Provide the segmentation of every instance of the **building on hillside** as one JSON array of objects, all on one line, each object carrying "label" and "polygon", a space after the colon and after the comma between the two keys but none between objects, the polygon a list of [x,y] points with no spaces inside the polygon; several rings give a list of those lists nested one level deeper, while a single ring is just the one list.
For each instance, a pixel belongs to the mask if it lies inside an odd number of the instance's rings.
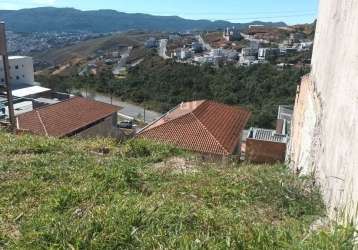
[{"label": "building on hillside", "polygon": [[284,162],[286,154],[286,147],[288,140],[288,136],[286,135],[278,134],[276,130],[265,129],[255,128],[251,128],[249,132],[248,137],[246,140],[246,147],[245,156],[247,161],[261,164],[264,163],[270,164],[273,163]]},{"label": "building on hillside", "polygon": [[287,105],[280,105],[279,107],[277,120],[276,127],[276,131],[278,134],[282,134],[290,136],[291,134],[291,128],[293,112],[293,106]]},{"label": "building on hillside", "polygon": [[51,91],[51,89],[46,88],[39,86],[27,86],[29,87],[19,88],[20,89],[15,88],[12,93],[13,96],[16,97],[36,98],[37,98],[49,95]]},{"label": "building on hillside", "polygon": [[[33,85],[34,83],[34,74],[33,61],[31,57],[23,56],[9,56],[10,76],[10,82],[12,85],[23,84]],[[5,79],[4,68],[3,63],[1,58],[0,61],[0,85],[5,83]]]},{"label": "building on hillside", "polygon": [[249,48],[254,50],[258,50],[262,44],[261,42],[254,40],[255,41],[250,41],[249,46]]},{"label": "building on hillside", "polygon": [[221,157],[233,155],[239,156],[241,152],[241,135],[252,113],[244,108],[234,107],[211,101],[203,100],[197,101],[182,103],[158,120],[147,126],[137,134],[137,138],[143,138],[161,142],[173,144],[181,148],[199,153],[206,156]]},{"label": "building on hillside", "polygon": [[145,43],[145,47],[149,49],[153,48],[157,48],[159,43],[158,42],[156,38],[152,37],[148,39]]},{"label": "building on hillside", "polygon": [[191,46],[192,47],[192,51],[196,53],[200,53],[203,52],[203,45],[201,43],[197,42],[193,42]]},{"label": "building on hillside", "polygon": [[311,41],[307,42],[303,42],[299,43],[297,47],[298,47],[298,51],[306,51],[311,50],[313,46],[313,42]]},{"label": "building on hillside", "polygon": [[258,53],[258,59],[261,60],[268,60],[272,58],[278,57],[280,54],[280,49],[278,48],[259,48]]},{"label": "building on hillside", "polygon": [[[15,115],[17,115],[32,111],[34,109],[57,103],[70,98],[74,96],[69,94],[61,93],[54,92],[50,89],[39,86],[36,86],[24,84],[16,84],[12,86],[13,91],[12,91],[14,107]],[[6,97],[6,93],[0,91],[0,103],[4,108],[4,109],[1,115],[1,120],[5,120],[9,119],[8,106],[8,102]]]},{"label": "building on hillside", "polygon": [[286,159],[286,153],[287,147],[290,137],[291,132],[290,130],[292,118],[292,112],[293,114],[292,106],[284,105],[280,105],[278,111],[277,121],[276,126],[276,130],[257,128],[251,128],[249,131],[245,140],[245,159],[251,162],[258,163],[266,163],[270,164],[279,162],[283,163]]},{"label": "building on hillside", "polygon": [[193,53],[190,49],[186,48],[182,48],[180,51],[180,58],[181,60],[185,60],[191,58],[193,54]]},{"label": "building on hillside", "polygon": [[258,49],[254,48],[247,47],[249,48],[243,48],[241,51],[239,62],[240,65],[250,65],[255,63],[259,61],[257,60],[258,56]]},{"label": "building on hillside", "polygon": [[250,47],[246,48],[242,48],[241,55],[243,57],[247,57],[252,56],[256,58],[257,58],[258,54],[258,49],[254,48],[249,48]]},{"label": "building on hillside", "polygon": [[223,34],[223,38],[227,41],[233,41],[240,40],[242,37],[239,29],[235,27],[231,27],[233,28],[226,28]]},{"label": "building on hillside", "polygon": [[253,35],[263,33],[267,33],[269,31],[268,28],[267,28],[263,25],[249,25],[248,32],[249,35]]},{"label": "building on hillside", "polygon": [[305,37],[306,36],[302,33],[299,32],[295,33],[291,33],[289,38],[288,40],[288,44],[291,45],[295,44],[296,43],[300,43]]},{"label": "building on hillside", "polygon": [[45,136],[62,138],[75,136],[80,138],[103,137],[110,137],[118,139],[122,138],[123,134],[117,125],[117,117],[118,107],[103,103],[86,99],[81,97],[76,97],[51,105],[34,110],[17,116],[17,130],[28,132],[35,134]]},{"label": "building on hillside", "polygon": [[[14,98],[13,103],[14,108],[14,112],[15,116],[18,115],[28,112],[32,111],[34,107],[34,104],[32,100],[30,100],[22,98]],[[0,115],[1,119],[0,120],[4,122],[8,120],[9,118],[9,112],[7,100],[4,96],[0,96],[0,105],[2,108],[2,110],[0,110]]]}]

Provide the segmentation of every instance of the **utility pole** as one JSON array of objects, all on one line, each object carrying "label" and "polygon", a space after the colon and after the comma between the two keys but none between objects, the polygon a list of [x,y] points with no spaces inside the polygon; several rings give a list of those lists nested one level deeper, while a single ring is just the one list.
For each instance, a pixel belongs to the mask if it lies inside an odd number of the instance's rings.
[{"label": "utility pole", "polygon": [[15,132],[16,128],[16,123],[14,111],[13,101],[12,90],[10,80],[10,70],[8,57],[7,48],[6,36],[5,29],[5,24],[4,22],[0,22],[0,54],[2,59],[4,71],[5,89],[5,90],[7,94],[7,98],[9,114],[10,122],[10,128],[12,132]]}]

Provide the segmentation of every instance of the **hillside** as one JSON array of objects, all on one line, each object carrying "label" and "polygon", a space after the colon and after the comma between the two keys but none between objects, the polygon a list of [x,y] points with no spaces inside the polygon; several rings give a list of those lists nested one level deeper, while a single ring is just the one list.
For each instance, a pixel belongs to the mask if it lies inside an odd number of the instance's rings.
[{"label": "hillside", "polygon": [[312,186],[309,178],[299,178],[293,175],[283,166],[259,166],[234,164],[220,165],[201,162],[189,154],[168,146],[141,141],[132,141],[122,144],[107,140],[80,141],[68,139],[64,140],[48,139],[24,135],[14,136],[0,131],[0,249],[199,249],[352,249],[353,230],[348,228],[344,229],[336,226],[309,226],[325,213],[318,190]]},{"label": "hillside", "polygon": [[[140,33],[134,33],[114,34],[99,38],[87,40],[71,46],[67,46],[63,48],[53,49],[41,52],[37,52],[30,55],[37,61],[42,61],[47,63],[51,65],[60,65],[78,61],[90,57],[102,55],[106,51],[112,51],[110,50],[120,51],[122,48],[130,46],[134,47],[134,53],[139,50],[144,48],[144,43],[148,37],[153,36],[160,36],[160,33],[148,33],[144,34]],[[99,50],[102,53],[98,53]]]},{"label": "hillside", "polygon": [[114,95],[124,100],[143,105],[149,109],[164,113],[171,109],[183,101],[210,99],[230,105],[238,105],[246,107],[254,113],[248,126],[274,128],[276,122],[278,105],[291,105],[294,101],[298,81],[308,71],[292,68],[281,70],[270,64],[255,65],[248,67],[237,67],[230,65],[215,69],[207,65],[199,67],[187,64],[176,63],[170,60],[165,60],[153,55],[146,57],[144,61],[136,67],[130,69],[126,78],[120,80],[112,79],[111,85],[105,84],[107,77],[105,73],[94,76],[85,77],[71,76],[63,77],[42,75],[37,77],[37,81],[42,83],[46,87],[62,92],[84,88],[106,93],[113,91]]},{"label": "hillside", "polygon": [[[193,20],[184,19],[176,16],[157,16],[142,14],[130,14],[119,12],[112,10],[84,11],[70,8],[36,8],[32,9],[24,9],[15,11],[5,10],[0,10],[0,20],[6,22],[10,30],[17,32],[47,32],[51,31],[62,32],[71,32],[82,31],[100,33],[135,30],[158,31],[178,31],[198,30],[222,28],[235,25],[241,28],[246,28],[251,24],[260,24],[263,22],[255,22],[247,24],[235,24],[225,21]],[[286,26],[283,22],[273,23],[264,23],[269,26]]]}]

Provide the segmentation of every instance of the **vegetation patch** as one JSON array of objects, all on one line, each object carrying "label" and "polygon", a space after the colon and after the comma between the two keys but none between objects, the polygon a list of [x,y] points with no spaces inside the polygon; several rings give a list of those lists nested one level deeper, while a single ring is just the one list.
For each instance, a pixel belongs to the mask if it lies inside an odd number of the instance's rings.
[{"label": "vegetation patch", "polygon": [[[272,249],[352,249],[355,232],[353,228],[347,228],[332,225],[315,230],[310,229],[311,224],[324,215],[324,209],[319,190],[313,186],[310,179],[297,177],[283,166],[260,166],[241,164],[215,166],[214,164],[196,163],[189,154],[173,147],[147,141],[135,140],[119,145],[114,141],[100,139],[85,141],[67,139],[59,140],[24,135],[16,137],[0,131],[0,248],[7,249]],[[175,164],[179,164],[182,169],[187,163],[192,171],[176,171]],[[99,148],[107,148],[105,155],[94,153]],[[169,171],[162,171],[166,166]]]},{"label": "vegetation patch", "polygon": [[164,60],[154,55],[146,55],[144,62],[129,70],[125,79],[114,79],[110,70],[101,72],[95,76],[85,76],[81,77],[76,74],[69,76],[38,76],[37,80],[47,87],[63,92],[74,91],[81,89],[85,89],[114,95],[126,101],[137,103],[155,111],[166,112],[184,101],[207,99],[213,100],[234,106],[238,105],[246,107],[253,112],[252,118],[249,125],[260,127],[275,127],[278,105],[290,105],[294,102],[297,86],[303,75],[308,72],[304,69],[289,68],[282,71],[273,65],[268,64],[245,67],[238,67],[234,65],[228,65],[224,67],[214,68],[210,65],[199,66],[177,63],[171,60]]}]

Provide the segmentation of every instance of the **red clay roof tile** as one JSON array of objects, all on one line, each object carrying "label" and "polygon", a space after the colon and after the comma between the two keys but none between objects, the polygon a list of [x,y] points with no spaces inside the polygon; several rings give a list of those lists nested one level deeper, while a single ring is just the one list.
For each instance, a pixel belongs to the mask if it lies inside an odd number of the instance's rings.
[{"label": "red clay roof tile", "polygon": [[35,134],[47,136],[59,137],[63,137],[71,134],[96,122],[109,116],[118,111],[118,107],[80,97],[75,97],[68,100],[52,105],[37,109],[27,113],[17,116],[18,129],[30,131]]},{"label": "red clay roof tile", "polygon": [[224,155],[229,155],[234,153],[240,139],[241,133],[249,119],[251,114],[250,112],[242,108],[232,107],[212,101],[197,101],[180,104],[177,108],[144,129],[138,135],[139,138],[146,138],[158,141],[172,143],[182,148],[207,154]]}]

